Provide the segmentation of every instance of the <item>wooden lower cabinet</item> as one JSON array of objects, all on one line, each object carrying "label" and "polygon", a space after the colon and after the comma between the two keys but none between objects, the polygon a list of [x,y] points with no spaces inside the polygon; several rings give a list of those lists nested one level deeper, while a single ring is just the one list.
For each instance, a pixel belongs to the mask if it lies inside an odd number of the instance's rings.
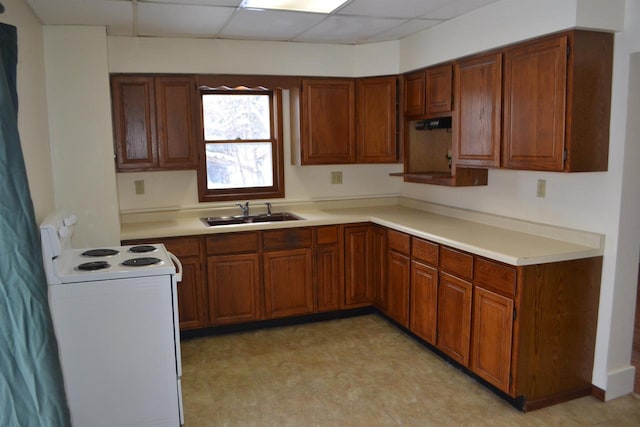
[{"label": "wooden lower cabinet", "polygon": [[469,358],[472,306],[472,284],[459,278],[440,271],[438,291],[437,337],[436,344],[438,348],[454,360],[464,366],[468,366]]},{"label": "wooden lower cabinet", "polygon": [[344,264],[342,256],[342,245],[341,226],[334,226],[315,227],[314,279],[314,287],[316,299],[315,310],[317,312],[335,311],[340,309],[340,303],[344,288]]},{"label": "wooden lower cabinet", "polygon": [[371,226],[367,225],[349,226],[344,228],[345,262],[345,291],[343,303],[343,307],[350,308],[371,305],[372,301],[372,283],[371,279],[372,271],[371,264],[376,261],[373,259],[371,245]]},{"label": "wooden lower cabinet", "polygon": [[384,259],[387,249],[387,232],[386,228],[379,226],[371,226],[371,255],[373,258],[371,265],[371,273],[372,291],[373,305],[380,310],[386,311],[387,299],[387,264]]},{"label": "wooden lower cabinet", "polygon": [[409,327],[409,297],[410,275],[411,262],[409,256],[389,249],[387,261],[387,269],[388,273],[387,278],[387,297],[386,314],[404,327]]},{"label": "wooden lower cabinet", "polygon": [[432,345],[436,345],[437,305],[438,281],[438,272],[436,268],[429,266],[418,261],[413,260],[411,263],[410,318],[409,328],[412,332]]},{"label": "wooden lower cabinet", "polygon": [[213,326],[254,321],[261,319],[260,276],[259,258],[257,254],[235,254],[231,255],[209,256],[207,264],[208,276],[210,324]]},{"label": "wooden lower cabinet", "polygon": [[473,330],[471,346],[472,350],[470,365],[472,371],[504,392],[508,393],[510,385],[514,300],[477,286],[474,288],[473,305]]},{"label": "wooden lower cabinet", "polygon": [[297,249],[282,251],[266,252],[263,256],[265,299],[265,314],[267,318],[275,318],[307,314],[314,312],[314,303],[312,273],[312,250],[308,248]]},{"label": "wooden lower cabinet", "polygon": [[598,257],[524,266],[512,266],[375,225],[361,224],[296,228],[173,238],[127,241],[122,244],[156,243],[160,241],[182,261],[183,279],[179,287],[179,312],[181,329],[199,328],[363,307],[373,305],[463,367],[503,392],[525,410],[532,410],[590,394],[598,311],[602,257]]}]

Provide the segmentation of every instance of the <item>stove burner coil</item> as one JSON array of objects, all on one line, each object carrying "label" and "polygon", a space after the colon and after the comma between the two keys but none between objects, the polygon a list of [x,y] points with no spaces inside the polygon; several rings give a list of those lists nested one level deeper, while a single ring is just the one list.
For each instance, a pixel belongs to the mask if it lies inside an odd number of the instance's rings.
[{"label": "stove burner coil", "polygon": [[129,249],[128,252],[135,253],[142,253],[153,252],[157,250],[158,249],[154,246],[150,245],[137,245],[139,246],[134,246]]},{"label": "stove burner coil", "polygon": [[95,262],[90,262],[81,264],[76,267],[76,270],[85,271],[93,271],[105,269],[111,267],[109,263],[105,261],[93,261]]},{"label": "stove burner coil", "polygon": [[126,266],[135,267],[144,266],[148,266],[158,264],[162,262],[159,258],[151,257],[140,257],[138,258],[134,258],[128,259],[122,262],[121,265]]},{"label": "stove burner coil", "polygon": [[81,256],[88,257],[102,257],[113,256],[119,254],[119,251],[115,249],[91,249],[93,250],[88,250],[82,253]]}]

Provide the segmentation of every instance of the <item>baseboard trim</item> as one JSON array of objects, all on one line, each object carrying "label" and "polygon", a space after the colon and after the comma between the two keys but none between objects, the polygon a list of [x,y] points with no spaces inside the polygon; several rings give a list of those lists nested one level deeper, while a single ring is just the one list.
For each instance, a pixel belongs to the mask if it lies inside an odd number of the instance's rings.
[{"label": "baseboard trim", "polygon": [[604,402],[605,400],[605,390],[602,389],[594,385],[592,385],[591,396],[592,396],[597,399]]}]

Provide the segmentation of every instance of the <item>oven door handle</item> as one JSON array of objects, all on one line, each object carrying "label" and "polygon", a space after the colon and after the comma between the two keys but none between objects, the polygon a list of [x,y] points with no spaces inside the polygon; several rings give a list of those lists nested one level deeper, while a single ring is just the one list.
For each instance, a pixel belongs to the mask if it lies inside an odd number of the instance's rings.
[{"label": "oven door handle", "polygon": [[176,282],[180,282],[182,281],[183,269],[182,263],[180,261],[177,256],[170,252],[168,252],[168,253],[176,267],[176,273],[175,278]]}]

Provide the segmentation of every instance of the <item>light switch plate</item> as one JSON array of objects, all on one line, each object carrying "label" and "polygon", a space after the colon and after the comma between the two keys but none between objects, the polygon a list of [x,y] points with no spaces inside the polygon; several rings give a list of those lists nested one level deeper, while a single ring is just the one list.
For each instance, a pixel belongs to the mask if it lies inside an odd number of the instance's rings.
[{"label": "light switch plate", "polygon": [[335,171],[331,172],[331,184],[342,184],[343,180],[342,171]]},{"label": "light switch plate", "polygon": [[145,193],[145,191],[144,180],[136,180],[135,183],[135,192],[137,195],[141,195]]},{"label": "light switch plate", "polygon": [[546,180],[540,179],[538,179],[537,184],[537,192],[536,194],[538,198],[544,198],[546,195]]}]

